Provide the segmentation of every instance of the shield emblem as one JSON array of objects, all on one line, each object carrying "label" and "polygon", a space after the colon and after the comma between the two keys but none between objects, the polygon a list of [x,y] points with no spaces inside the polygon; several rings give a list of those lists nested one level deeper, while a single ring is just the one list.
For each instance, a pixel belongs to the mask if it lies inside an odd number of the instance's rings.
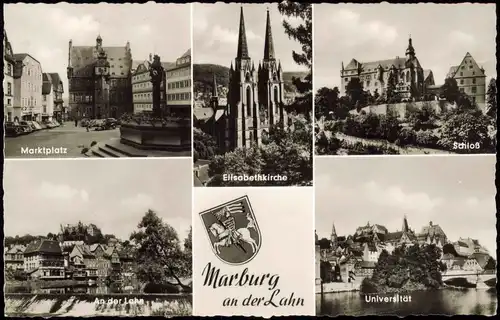
[{"label": "shield emblem", "polygon": [[207,233],[214,254],[223,262],[232,265],[241,265],[247,263],[255,257],[259,250],[261,245],[261,233],[248,197],[244,196],[204,211],[200,213],[200,217]]}]

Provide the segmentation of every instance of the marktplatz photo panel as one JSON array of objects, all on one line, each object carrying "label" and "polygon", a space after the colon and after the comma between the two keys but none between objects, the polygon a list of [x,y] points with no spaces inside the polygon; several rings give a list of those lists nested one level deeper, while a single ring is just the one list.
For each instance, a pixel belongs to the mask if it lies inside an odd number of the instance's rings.
[{"label": "marktplatz photo panel", "polygon": [[312,123],[312,5],[286,1],[280,3],[242,4],[235,3],[193,4],[193,86],[194,104],[193,111],[194,169],[195,187],[246,186],[312,186],[312,146],[313,142]]},{"label": "marktplatz photo panel", "polygon": [[496,25],[495,4],[436,4],[432,3],[408,4],[379,3],[374,5],[352,4],[318,4],[314,6],[315,122],[315,151],[317,155],[395,155],[496,154],[497,115],[496,60]]},{"label": "marktplatz photo panel", "polygon": [[377,157],[321,157],[316,160],[315,194],[316,218],[316,309],[318,315],[336,316],[393,315],[399,316],[420,315],[478,315],[491,316],[497,313],[497,292],[496,287],[497,251],[496,209],[495,200],[496,190],[494,181],[496,160],[494,155],[451,156]]},{"label": "marktplatz photo panel", "polygon": [[121,160],[43,160],[35,161],[7,160],[5,166],[5,187],[4,206],[5,316],[32,317],[68,316],[75,317],[106,316],[190,316],[192,312],[192,258],[191,199],[192,181],[189,174],[192,162],[188,159],[150,159],[146,160],[125,159]]},{"label": "marktplatz photo panel", "polygon": [[4,94],[5,158],[116,158],[139,157],[188,157],[192,155],[191,82],[191,4],[163,4],[152,2],[141,4],[71,4],[62,2],[49,4],[5,4],[4,9]]}]

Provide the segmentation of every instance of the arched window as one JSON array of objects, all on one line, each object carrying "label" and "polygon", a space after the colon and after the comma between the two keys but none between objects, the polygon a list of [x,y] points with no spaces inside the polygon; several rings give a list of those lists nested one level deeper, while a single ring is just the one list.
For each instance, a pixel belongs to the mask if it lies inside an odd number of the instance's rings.
[{"label": "arched window", "polygon": [[410,72],[409,70],[406,74],[406,82],[410,82]]},{"label": "arched window", "polygon": [[250,86],[247,86],[246,93],[246,100],[247,112],[247,116],[251,116],[252,104],[252,92]]},{"label": "arched window", "polygon": [[277,104],[279,102],[279,98],[278,87],[276,86],[274,86],[274,100]]},{"label": "arched window", "polygon": [[246,82],[250,82],[251,81],[250,76],[249,72],[248,74],[247,72],[245,78]]}]

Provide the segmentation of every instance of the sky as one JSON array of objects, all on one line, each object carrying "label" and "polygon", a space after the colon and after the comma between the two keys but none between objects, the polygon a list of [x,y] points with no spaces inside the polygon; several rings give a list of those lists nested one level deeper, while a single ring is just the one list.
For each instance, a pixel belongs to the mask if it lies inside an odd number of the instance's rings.
[{"label": "sky", "polygon": [[123,240],[127,240],[132,232],[138,230],[137,225],[149,208],[156,211],[159,217],[176,229],[182,242],[187,237],[191,223],[191,192],[192,182],[191,175],[186,173],[191,171],[191,161],[187,159],[138,159],[92,160],[87,159],[77,160],[11,160],[5,162],[4,189],[9,191],[4,194],[4,234],[10,236],[29,234],[34,235],[44,235],[58,232],[60,224],[75,224],[80,221],[85,224],[95,223],[104,234],[113,234]]},{"label": "sky", "polygon": [[99,33],[103,40],[103,46],[125,46],[127,41],[130,42],[133,60],[147,60],[151,52],[160,55],[162,61],[173,62],[191,47],[191,12],[190,5],[168,4],[158,4],[150,2],[145,4],[70,4],[66,3],[52,4],[4,4],[4,17],[7,36],[12,46],[14,53],[29,53],[41,63],[43,72],[57,72],[63,80],[65,92],[63,96],[68,97],[68,83],[66,73],[68,57],[68,45],[70,38],[75,46],[94,46]]},{"label": "sky", "polygon": [[[208,4],[194,3],[193,8],[193,57],[194,63],[208,63],[221,65],[229,67],[236,57],[240,18],[240,4],[236,3],[226,4],[221,2],[214,4]],[[283,17],[279,12],[276,3],[264,3],[260,4],[243,4],[247,42],[250,56],[257,67],[259,61],[263,59],[266,22],[266,11],[269,7],[276,60],[280,60],[284,71],[306,71],[305,67],[297,65],[293,60],[292,51],[301,52],[301,45],[286,35],[282,26]],[[287,19],[293,25],[297,25],[300,21]]]},{"label": "sky", "polygon": [[460,64],[465,55],[468,51],[480,66],[485,68],[487,78],[496,77],[496,16],[495,4],[385,4],[319,4],[314,6],[314,88],[340,86],[341,61],[346,65],[354,58],[361,62],[389,59],[399,56],[404,57],[410,33],[412,38],[417,57],[423,68],[432,70],[436,84],[442,84],[450,67]]},{"label": "sky", "polygon": [[358,226],[365,226],[367,222],[386,226],[389,232],[400,231],[405,213],[409,226],[417,233],[431,221],[441,227],[450,241],[457,241],[460,237],[478,239],[480,243],[487,248],[493,257],[496,252],[496,212],[495,199],[496,191],[494,179],[495,175],[495,156],[462,156],[366,157],[320,157],[315,161],[316,228],[319,238],[329,237],[334,222],[338,236],[353,234]]}]

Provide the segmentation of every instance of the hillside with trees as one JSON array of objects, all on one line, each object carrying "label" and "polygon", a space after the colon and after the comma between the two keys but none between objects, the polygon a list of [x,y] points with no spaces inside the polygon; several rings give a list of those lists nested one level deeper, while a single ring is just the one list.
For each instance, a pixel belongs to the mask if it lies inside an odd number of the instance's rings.
[{"label": "hillside with trees", "polygon": [[[229,83],[229,68],[224,66],[213,64],[193,64],[193,76],[194,92],[196,93],[200,92],[210,94],[212,90],[213,80],[214,73],[216,78],[217,84],[227,88]],[[293,78],[304,78],[307,74],[307,72],[283,72],[284,83],[285,91],[290,92],[297,92],[297,90],[293,83]]]}]

